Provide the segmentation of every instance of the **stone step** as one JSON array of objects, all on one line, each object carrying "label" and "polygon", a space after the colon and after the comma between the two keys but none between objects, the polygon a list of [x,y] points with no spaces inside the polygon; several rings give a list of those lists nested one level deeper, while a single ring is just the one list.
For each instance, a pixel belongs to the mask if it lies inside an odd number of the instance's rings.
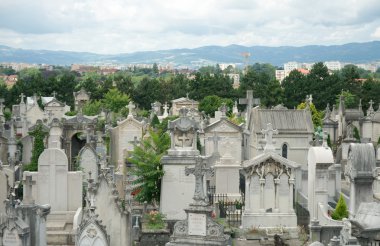
[{"label": "stone step", "polygon": [[47,231],[47,243],[48,245],[61,246],[65,245],[66,246],[74,246],[75,244],[75,239],[74,234],[72,234],[71,230],[69,231]]},{"label": "stone step", "polygon": [[66,226],[66,222],[64,221],[48,221],[46,225],[47,232],[48,231],[64,231]]}]

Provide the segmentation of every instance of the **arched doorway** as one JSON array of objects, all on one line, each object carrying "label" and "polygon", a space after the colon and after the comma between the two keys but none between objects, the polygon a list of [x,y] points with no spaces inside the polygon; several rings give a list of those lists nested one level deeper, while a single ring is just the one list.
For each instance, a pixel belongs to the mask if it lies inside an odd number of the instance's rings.
[{"label": "arched doorway", "polygon": [[85,146],[86,142],[86,140],[85,138],[81,138],[82,133],[81,132],[77,132],[79,133],[74,134],[71,139],[71,163],[72,171],[77,170],[76,166],[77,168],[76,160],[79,153],[81,149]]}]

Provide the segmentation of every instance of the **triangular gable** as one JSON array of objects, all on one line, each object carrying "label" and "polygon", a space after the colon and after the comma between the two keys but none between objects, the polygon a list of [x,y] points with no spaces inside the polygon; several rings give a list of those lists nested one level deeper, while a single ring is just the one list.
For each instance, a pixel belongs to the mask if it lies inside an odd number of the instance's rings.
[{"label": "triangular gable", "polygon": [[271,159],[290,168],[295,169],[300,167],[302,165],[295,162],[289,160],[281,156],[274,152],[269,152],[261,154],[250,160],[247,160],[243,162],[243,169],[249,168],[255,166],[256,166],[266,161]]},{"label": "triangular gable", "polygon": [[121,121],[118,121],[117,124],[117,128],[120,127],[121,127],[127,124],[131,124],[136,126],[137,127],[143,127],[144,125],[143,123],[135,119],[134,117],[130,116],[125,119]]},{"label": "triangular gable", "polygon": [[175,103],[177,104],[180,103],[187,103],[192,104],[190,103],[198,104],[198,102],[194,100],[184,97],[180,97],[182,98],[175,99],[170,102]]},{"label": "triangular gable", "polygon": [[59,101],[55,98],[53,98],[53,99],[46,103],[45,106],[46,107],[64,107],[65,105],[65,104]]},{"label": "triangular gable", "polygon": [[242,128],[229,120],[227,118],[223,118],[211,124],[204,128],[204,131],[207,132],[217,131],[220,132],[242,132]]}]

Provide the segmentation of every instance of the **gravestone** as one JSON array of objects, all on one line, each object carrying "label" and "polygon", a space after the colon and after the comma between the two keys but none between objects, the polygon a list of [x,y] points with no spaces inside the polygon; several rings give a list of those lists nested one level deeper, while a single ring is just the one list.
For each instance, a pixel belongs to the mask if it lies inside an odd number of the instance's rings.
[{"label": "gravestone", "polygon": [[265,136],[266,142],[266,146],[263,153],[250,160],[244,161],[241,172],[245,177],[246,182],[245,185],[245,206],[242,217],[242,225],[244,229],[254,228],[271,229],[282,227],[286,228],[290,231],[296,232],[297,222],[297,218],[293,206],[293,192],[296,176],[299,171],[300,165],[285,158],[277,154],[273,148],[273,141],[271,137],[274,131],[271,125],[268,124],[267,129],[262,131]]},{"label": "gravestone", "polygon": [[198,123],[186,116],[188,110],[182,107],[180,114],[181,114],[180,118],[168,122],[168,129],[170,130],[171,140],[171,146],[168,152],[168,154],[162,157],[161,162],[163,168],[164,174],[161,185],[160,210],[165,215],[168,220],[176,220],[185,219],[186,217],[184,210],[192,200],[192,191],[195,181],[193,177],[185,176],[185,167],[191,167],[195,165],[199,152],[196,147],[197,131],[199,128]]},{"label": "gravestone", "polygon": [[128,104],[129,112],[128,117],[124,120],[120,122],[117,122],[117,127],[111,129],[111,163],[116,165],[121,168],[119,168],[122,173],[123,166],[128,156],[128,152],[133,151],[135,141],[141,141],[144,133],[144,123],[139,121],[133,117],[133,110],[135,106],[130,102],[129,106]]},{"label": "gravestone", "polygon": [[[205,146],[205,152],[206,156],[212,156],[213,162],[209,163],[214,166],[215,172],[215,181],[210,182],[211,184],[215,183],[215,194],[226,194],[229,200],[233,201],[242,199],[239,190],[239,169],[241,168],[242,152],[242,135],[243,129],[239,126],[230,121],[227,117],[223,116],[220,120],[209,125],[204,130],[204,138],[207,140]],[[226,112],[224,108],[222,112]]]},{"label": "gravestone", "polygon": [[89,179],[88,174],[90,171],[93,175],[95,182],[97,182],[99,171],[99,163],[97,154],[90,144],[86,144],[81,150],[79,153],[78,157],[79,165],[84,174],[84,179]]},{"label": "gravestone", "polygon": [[206,174],[213,175],[213,170],[206,167],[205,157],[197,156],[197,162],[193,168],[185,168],[186,175],[194,174],[195,180],[195,186],[193,198],[193,201],[185,210],[187,216],[184,220],[178,221],[174,226],[173,234],[166,246],[187,245],[221,245],[230,245],[230,237],[224,234],[224,230],[223,226],[215,222],[211,217],[212,209],[207,202],[207,197],[204,192],[204,178]]},{"label": "gravestone", "polygon": [[106,227],[102,223],[102,221],[98,219],[98,215],[96,213],[95,196],[97,188],[97,184],[95,180],[91,178],[91,173],[89,173],[87,181],[88,181],[87,189],[86,206],[82,215],[81,221],[77,229],[77,233],[76,246],[109,246],[110,239],[106,231]]},{"label": "gravestone", "polygon": [[[314,218],[324,225],[322,222],[324,215],[318,212],[319,204],[321,204],[325,207],[329,206],[328,205],[328,168],[334,164],[333,154],[331,149],[327,146],[319,146],[315,147],[310,147],[308,155],[308,209],[310,214],[310,218]],[[327,211],[324,212],[327,214]]]},{"label": "gravestone", "polygon": [[348,159],[346,168],[344,174],[347,180],[350,184],[350,201],[349,208],[351,217],[355,215],[360,203],[365,202],[373,202],[373,185],[375,173],[376,164],[375,151],[372,143],[359,144],[351,143],[349,147],[348,154]]},{"label": "gravestone", "polygon": [[[47,231],[49,231],[47,239],[48,243],[61,243],[70,241],[72,232],[69,229],[73,222],[73,218],[77,209],[82,206],[82,172],[68,172],[68,159],[65,153],[61,148],[61,137],[62,131],[61,126],[57,120],[53,120],[49,134],[47,148],[41,154],[38,160],[38,172],[32,172],[24,171],[24,181],[27,176],[31,176],[35,184],[32,184],[33,193],[33,198],[36,204],[51,204],[51,212],[47,218]],[[26,193],[24,187],[24,195],[26,199],[30,199]]]},{"label": "gravestone", "polygon": [[16,207],[19,203],[15,200],[14,187],[11,187],[8,194],[8,198],[4,202],[6,205],[6,220],[0,224],[0,245],[9,246],[31,246],[30,236],[31,237],[30,233],[30,229],[28,225],[19,217],[16,211]]}]

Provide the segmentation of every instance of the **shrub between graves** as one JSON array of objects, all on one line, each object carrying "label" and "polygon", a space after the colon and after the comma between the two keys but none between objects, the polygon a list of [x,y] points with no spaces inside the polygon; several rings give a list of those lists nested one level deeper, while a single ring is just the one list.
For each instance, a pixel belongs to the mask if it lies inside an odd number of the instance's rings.
[{"label": "shrub between graves", "polygon": [[164,229],[166,226],[165,222],[163,220],[165,216],[161,213],[157,211],[153,210],[155,211],[150,211],[149,213],[144,216],[146,223],[146,228],[149,229]]}]

